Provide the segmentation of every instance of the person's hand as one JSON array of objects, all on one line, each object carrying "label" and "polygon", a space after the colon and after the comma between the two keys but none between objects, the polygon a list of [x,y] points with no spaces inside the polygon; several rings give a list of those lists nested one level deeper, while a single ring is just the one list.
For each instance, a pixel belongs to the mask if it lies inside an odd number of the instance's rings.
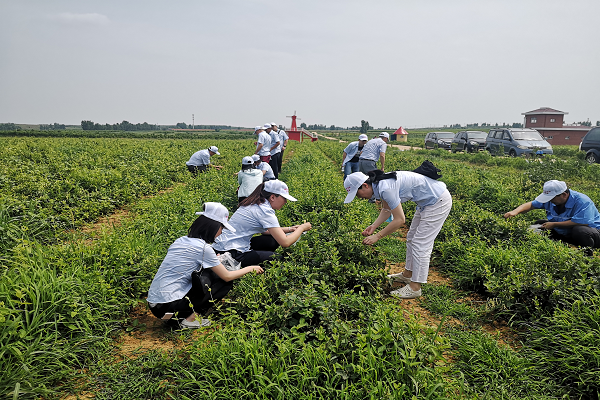
[{"label": "person's hand", "polygon": [[250,266],[250,267],[252,271],[257,273],[258,274],[262,274],[264,272],[263,268],[257,265],[253,265],[255,266]]},{"label": "person's hand", "polygon": [[517,214],[514,210],[509,212],[508,212],[504,214],[504,218],[506,219],[511,218],[517,215]]},{"label": "person's hand", "polygon": [[546,222],[541,225],[542,230],[543,229],[548,229],[548,230],[552,229],[556,227],[556,222]]},{"label": "person's hand", "polygon": [[299,227],[301,227],[303,231],[307,231],[312,229],[312,226],[310,222],[305,222]]},{"label": "person's hand", "polygon": [[371,225],[369,225],[362,233],[363,236],[367,236],[372,235],[376,228]]},{"label": "person's hand", "polygon": [[380,238],[379,235],[371,235],[363,239],[362,243],[366,245],[372,245],[376,243],[379,239]]}]

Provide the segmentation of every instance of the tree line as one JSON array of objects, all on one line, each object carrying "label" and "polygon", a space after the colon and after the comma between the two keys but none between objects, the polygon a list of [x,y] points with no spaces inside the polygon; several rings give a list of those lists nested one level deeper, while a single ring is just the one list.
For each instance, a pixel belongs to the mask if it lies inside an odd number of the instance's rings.
[{"label": "tree line", "polygon": [[141,123],[133,124],[125,120],[123,122],[114,124],[108,124],[103,125],[87,120],[82,120],[81,125],[82,129],[87,131],[92,130],[106,130],[129,131],[147,131],[160,130],[160,126],[153,124],[149,124],[146,122]]}]

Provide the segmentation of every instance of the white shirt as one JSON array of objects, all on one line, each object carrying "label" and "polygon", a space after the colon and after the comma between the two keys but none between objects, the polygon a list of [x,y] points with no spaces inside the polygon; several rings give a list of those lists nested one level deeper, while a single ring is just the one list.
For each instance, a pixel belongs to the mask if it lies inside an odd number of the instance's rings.
[{"label": "white shirt", "polygon": [[368,141],[363,148],[362,152],[359,159],[372,160],[376,162],[380,159],[380,153],[385,153],[387,146],[386,142],[382,138],[377,137]]},{"label": "white shirt", "polygon": [[280,129],[278,132],[278,133],[280,136],[281,146],[283,146],[286,140],[289,140],[289,137],[285,131]]},{"label": "white shirt", "polygon": [[439,198],[446,190],[446,185],[442,182],[411,171],[396,171],[397,179],[386,179],[373,184],[374,197],[378,199],[382,199],[386,201],[391,210],[397,208],[400,204],[408,201],[412,201],[416,203],[419,210],[427,206],[435,204]]},{"label": "white shirt", "polygon": [[274,146],[279,141],[279,145],[273,149],[269,154],[274,155],[280,152],[281,152],[281,144],[282,144],[280,136],[276,131],[271,130],[270,135],[269,133],[271,140],[271,146]]},{"label": "white shirt", "polygon": [[234,213],[229,222],[236,231],[235,233],[224,229],[222,234],[218,236],[213,246],[216,251],[221,252],[235,249],[241,252],[246,252],[250,251],[250,240],[254,234],[264,233],[268,228],[280,227],[278,220],[273,209],[268,201],[258,205],[254,205],[241,207]]},{"label": "white shirt", "polygon": [[258,145],[262,143],[263,145],[259,152],[258,151],[258,155],[263,156],[267,156],[271,154],[270,149],[272,145],[271,143],[271,139],[269,134],[263,131],[261,131],[258,135],[257,143],[257,147],[258,149]]},{"label": "white shirt", "polygon": [[211,268],[220,264],[220,262],[215,253],[212,247],[201,239],[184,236],[177,239],[169,248],[166,256],[159,268],[151,284],[148,294],[147,301],[151,303],[168,303],[173,301],[182,299],[188,293],[192,286],[191,273],[196,270],[199,270],[202,265],[205,268]]},{"label": "white shirt", "polygon": [[342,151],[347,154],[346,155],[342,165],[343,166],[347,163],[355,156],[358,151],[358,150],[360,143],[359,141],[354,141],[356,142],[352,142]]},{"label": "white shirt", "polygon": [[263,182],[263,174],[261,170],[252,168],[254,169],[243,170],[238,173],[238,182],[239,186],[237,196],[240,197],[248,197],[254,190],[258,186]]},{"label": "white shirt", "polygon": [[210,163],[210,154],[208,149],[204,149],[194,153],[191,157],[186,163],[186,165],[194,166],[209,165]]},{"label": "white shirt", "polygon": [[265,175],[264,173],[264,178],[269,179],[275,179],[275,176],[271,166],[267,163],[263,161],[256,168],[262,171],[266,171]]}]

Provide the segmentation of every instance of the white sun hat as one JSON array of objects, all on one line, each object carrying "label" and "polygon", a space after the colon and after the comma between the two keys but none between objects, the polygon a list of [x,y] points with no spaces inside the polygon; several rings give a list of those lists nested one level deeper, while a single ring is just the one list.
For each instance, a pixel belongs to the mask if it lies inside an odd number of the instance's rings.
[{"label": "white sun hat", "polygon": [[265,123],[263,127],[263,129],[271,129],[272,127],[270,123]]},{"label": "white sun hat", "polygon": [[543,193],[537,196],[535,200],[541,203],[546,203],[550,201],[554,197],[563,193],[567,190],[567,186],[565,182],[556,180],[551,180],[544,183],[543,188]]},{"label": "white sun hat", "polygon": [[253,157],[249,156],[244,156],[242,160],[242,165],[250,165],[254,164],[254,162]]},{"label": "white sun hat", "polygon": [[228,223],[229,215],[227,208],[220,203],[216,202],[207,202],[203,204],[203,212],[196,212],[196,215],[202,215],[208,218],[221,223],[224,227],[232,232],[237,231]]},{"label": "white sun hat", "polygon": [[347,176],[344,182],[344,186],[348,194],[345,199],[344,203],[349,203],[355,198],[357,191],[361,186],[368,178],[368,176],[361,172],[356,172]]},{"label": "white sun hat", "polygon": [[288,187],[285,183],[281,181],[276,179],[277,180],[270,180],[264,183],[264,190],[267,192],[280,195],[288,200],[293,201],[297,201],[297,199],[290,195]]},{"label": "white sun hat", "polygon": [[363,134],[359,135],[358,139],[361,141],[364,140],[368,140],[368,136],[366,134]]},{"label": "white sun hat", "polygon": [[218,148],[216,146],[212,146],[208,148],[208,150],[216,154],[216,155],[220,155],[219,151],[218,153]]}]

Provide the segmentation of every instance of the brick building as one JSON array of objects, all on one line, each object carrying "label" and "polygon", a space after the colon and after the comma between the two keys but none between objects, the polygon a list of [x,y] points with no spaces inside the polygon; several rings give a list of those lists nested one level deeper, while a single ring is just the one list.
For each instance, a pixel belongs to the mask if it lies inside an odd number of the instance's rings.
[{"label": "brick building", "polygon": [[569,113],[546,107],[544,107],[524,113],[524,127],[536,129],[551,145],[579,145],[583,137],[591,128],[587,126],[577,125],[564,125],[564,115]]}]

